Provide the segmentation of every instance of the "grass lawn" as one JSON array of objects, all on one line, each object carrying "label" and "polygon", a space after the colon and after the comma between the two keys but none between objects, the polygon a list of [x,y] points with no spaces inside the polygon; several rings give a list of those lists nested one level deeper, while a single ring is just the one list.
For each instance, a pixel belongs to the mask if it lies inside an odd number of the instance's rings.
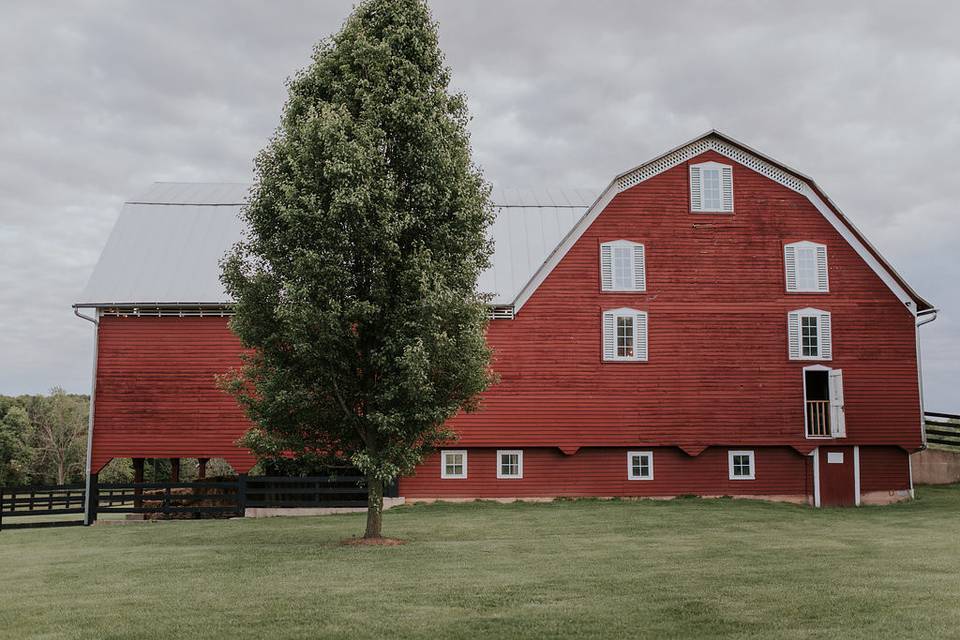
[{"label": "grass lawn", "polygon": [[344,547],[337,542],[362,530],[363,516],[189,522],[0,532],[0,638],[330,638],[611,637],[833,638],[960,637],[960,485],[943,488],[920,488],[917,501],[897,506],[823,510],[747,501],[683,499],[672,501],[584,501],[537,504],[442,504],[401,508],[385,513],[385,532],[410,541],[401,547]]}]

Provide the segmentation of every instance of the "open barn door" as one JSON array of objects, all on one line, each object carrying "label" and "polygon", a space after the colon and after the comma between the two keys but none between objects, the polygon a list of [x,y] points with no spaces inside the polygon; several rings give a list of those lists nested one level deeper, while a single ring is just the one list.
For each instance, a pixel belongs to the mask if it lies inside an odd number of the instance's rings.
[{"label": "open barn door", "polygon": [[830,412],[830,423],[831,437],[846,437],[842,370],[838,369],[829,370],[829,390]]}]

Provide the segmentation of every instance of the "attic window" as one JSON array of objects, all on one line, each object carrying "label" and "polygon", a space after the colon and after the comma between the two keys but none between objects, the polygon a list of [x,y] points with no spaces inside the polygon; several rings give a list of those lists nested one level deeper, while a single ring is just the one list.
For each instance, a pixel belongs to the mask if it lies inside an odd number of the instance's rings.
[{"label": "attic window", "polygon": [[703,212],[733,213],[732,166],[714,162],[706,162],[690,165],[690,187],[691,211]]}]

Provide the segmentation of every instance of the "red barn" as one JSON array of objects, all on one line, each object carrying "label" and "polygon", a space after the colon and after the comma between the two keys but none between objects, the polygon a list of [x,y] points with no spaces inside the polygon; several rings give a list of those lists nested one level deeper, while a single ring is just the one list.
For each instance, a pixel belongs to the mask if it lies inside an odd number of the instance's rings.
[{"label": "red barn", "polygon": [[[524,498],[567,496],[618,496],[733,495],[839,505],[897,500],[912,495],[910,453],[924,447],[917,326],[934,317],[931,305],[915,293],[810,179],[720,133],[711,132],[614,178],[600,195],[580,191],[496,192],[495,257],[478,286],[494,294],[488,335],[501,381],[482,396],[482,411],[453,419],[460,441],[426,460],[398,489],[405,499]],[[159,184],[125,206],[77,308],[93,309],[97,338],[89,469],[95,474],[113,458],[224,458],[241,474],[256,461],[234,443],[249,426],[242,410],[214,384],[216,376],[239,363],[240,344],[228,329],[230,305],[218,281],[218,260],[243,231],[238,215],[246,185]]]}]

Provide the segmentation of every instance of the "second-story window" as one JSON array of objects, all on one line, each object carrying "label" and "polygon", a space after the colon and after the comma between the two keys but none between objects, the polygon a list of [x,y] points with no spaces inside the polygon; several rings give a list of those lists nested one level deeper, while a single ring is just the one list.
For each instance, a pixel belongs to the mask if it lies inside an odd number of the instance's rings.
[{"label": "second-story window", "polygon": [[604,312],[602,325],[603,341],[603,361],[647,361],[647,313],[633,309],[623,308]]},{"label": "second-story window", "polygon": [[832,345],[831,316],[829,312],[811,308],[807,308],[788,312],[788,341],[789,359],[794,360],[832,360]]},{"label": "second-story window", "polygon": [[643,244],[624,240],[617,240],[600,244],[601,272],[601,291],[646,291],[645,264],[645,248]]},{"label": "second-story window", "polygon": [[803,241],[784,245],[784,255],[786,290],[790,292],[829,292],[826,245]]}]

